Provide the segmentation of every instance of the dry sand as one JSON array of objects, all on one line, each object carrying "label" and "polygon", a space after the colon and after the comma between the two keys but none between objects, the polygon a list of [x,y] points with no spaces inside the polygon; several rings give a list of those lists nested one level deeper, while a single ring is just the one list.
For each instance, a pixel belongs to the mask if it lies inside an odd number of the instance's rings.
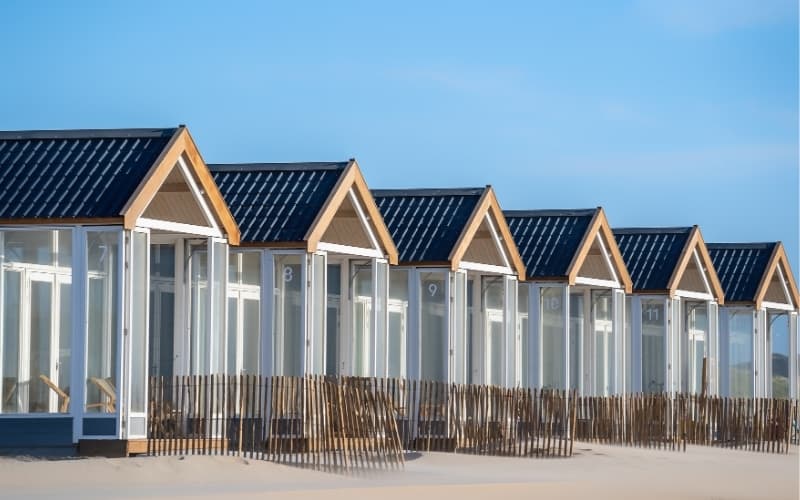
[{"label": "dry sand", "polygon": [[409,459],[404,470],[345,476],[278,465],[258,460],[216,456],[146,457],[123,459],[80,459],[59,461],[0,459],[0,498],[249,498],[271,498],[399,499],[444,498],[509,500],[519,498],[631,498],[648,500],[682,498],[743,498],[798,499],[800,468],[797,446],[787,456],[690,446],[686,453],[577,443],[576,456],[570,459],[529,459],[484,457],[439,453],[429,453]]}]

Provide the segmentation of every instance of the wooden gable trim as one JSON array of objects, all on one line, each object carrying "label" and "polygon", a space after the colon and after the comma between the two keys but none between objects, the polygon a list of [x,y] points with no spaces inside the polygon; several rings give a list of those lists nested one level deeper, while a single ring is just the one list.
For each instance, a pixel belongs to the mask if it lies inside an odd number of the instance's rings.
[{"label": "wooden gable trim", "polygon": [[185,127],[180,127],[172,137],[123,208],[121,212],[125,229],[133,229],[138,219],[144,212],[182,155],[187,156],[189,167],[194,174],[196,180],[207,196],[214,214],[224,231],[231,245],[238,245],[240,241],[240,231],[231,213],[188,131]]},{"label": "wooden gable trim", "polygon": [[398,261],[398,251],[392,239],[388,229],[367,186],[366,182],[356,161],[351,160],[338,180],[324,204],[312,223],[304,239],[307,243],[308,252],[315,252],[326,230],[335,216],[342,203],[348,195],[349,190],[353,188],[362,208],[366,213],[372,225],[372,229],[377,240],[390,264],[396,265]]},{"label": "wooden gable trim", "polygon": [[669,291],[670,297],[674,297],[680,283],[682,277],[696,249],[700,259],[706,269],[707,278],[713,295],[719,305],[724,305],[724,293],[709,253],[701,234],[699,227],[696,225],[692,228],[690,236],[683,249],[680,257],[667,286]]},{"label": "wooden gable trim", "polygon": [[354,179],[354,190],[361,203],[363,209],[372,225],[373,230],[378,241],[381,245],[388,260],[389,264],[398,265],[399,254],[398,250],[392,238],[389,230],[371,193],[364,177],[355,159],[352,164],[356,172]]},{"label": "wooden gable trim", "polygon": [[512,268],[517,275],[519,280],[524,280],[526,276],[526,269],[495,194],[492,186],[487,186],[477,205],[474,209],[466,225],[449,256],[451,270],[456,271],[474,236],[483,221],[484,216],[488,214],[493,217],[495,228],[499,233],[506,255],[510,262]]},{"label": "wooden gable trim", "polygon": [[568,268],[567,277],[568,285],[575,285],[578,274],[598,234],[604,239],[605,246],[616,272],[619,283],[624,289],[626,293],[632,293],[632,281],[604,211],[602,207],[598,207],[587,229],[579,246],[579,250],[574,256]]},{"label": "wooden gable trim", "polygon": [[775,247],[758,286],[755,301],[755,307],[759,310],[762,306],[764,297],[769,287],[772,277],[780,265],[790,295],[796,309],[800,308],[800,294],[791,269],[782,243],[778,242]]}]

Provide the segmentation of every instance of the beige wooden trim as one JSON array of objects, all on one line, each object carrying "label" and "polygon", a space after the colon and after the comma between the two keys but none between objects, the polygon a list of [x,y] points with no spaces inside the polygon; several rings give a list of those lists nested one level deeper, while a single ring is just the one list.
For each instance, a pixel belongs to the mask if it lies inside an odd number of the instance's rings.
[{"label": "beige wooden trim", "polygon": [[304,238],[307,243],[308,252],[312,253],[317,250],[317,246],[323,235],[346,196],[355,176],[354,161],[351,161],[347,166],[335,185],[324,204],[322,208],[317,214]]},{"label": "beige wooden trim", "polygon": [[614,265],[619,282],[624,288],[626,293],[632,293],[632,281],[604,211],[602,207],[598,207],[580,243],[578,252],[574,256],[568,268],[567,279],[570,286],[575,285],[578,274],[598,234],[604,239],[605,246]]},{"label": "beige wooden trim", "polygon": [[696,224],[692,229],[690,235],[683,249],[677,265],[668,283],[668,288],[670,297],[674,297],[681,279],[690,261],[693,257],[693,251],[697,248],[700,259],[706,268],[708,279],[712,294],[720,305],[724,305],[724,293],[722,287],[702,236],[699,228]]},{"label": "beige wooden trim", "polygon": [[315,252],[321,239],[352,187],[358,199],[369,218],[375,235],[390,264],[397,265],[398,252],[383,219],[371,194],[361,171],[356,161],[351,160],[340,177],[322,208],[315,218],[304,238],[307,243],[308,252]]},{"label": "beige wooden trim", "polygon": [[389,264],[393,265],[397,265],[399,256],[398,250],[394,242],[382,216],[368,187],[365,179],[355,159],[353,163],[356,174],[354,180],[354,188],[362,207],[366,212],[373,229],[376,237],[383,248]]},{"label": "beige wooden trim", "polygon": [[755,308],[760,309],[772,278],[778,267],[780,265],[795,308],[800,308],[800,294],[787,258],[782,242],[777,242],[772,254],[760,281],[755,299]]},{"label": "beige wooden trim", "polygon": [[277,241],[275,242],[240,242],[239,247],[256,248],[268,248],[293,249],[307,251],[307,242],[303,241]]},{"label": "beige wooden trim", "polygon": [[105,217],[103,218],[30,218],[0,219],[0,225],[65,225],[69,226],[82,225],[119,225],[123,224],[123,217]]},{"label": "beige wooden trim", "polygon": [[240,233],[238,227],[197,148],[186,127],[180,127],[173,136],[121,211],[126,229],[134,229],[137,220],[145,210],[176,164],[181,155],[185,154],[190,168],[209,200],[214,214],[227,236],[230,245],[238,245],[240,241]]},{"label": "beige wooden trim", "polygon": [[449,256],[449,262],[452,270],[456,271],[474,236],[481,224],[485,215],[489,214],[493,219],[505,248],[504,249],[510,261],[511,267],[520,279],[524,279],[526,275],[525,267],[500,206],[492,187],[488,185],[469,218],[466,225]]},{"label": "beige wooden trim", "polygon": [[188,129],[183,129],[186,130],[184,152],[188,158],[191,167],[212,206],[213,213],[217,218],[227,236],[229,244],[235,246],[240,244],[240,231],[234,217],[225,201],[221,192],[217,186],[210,171],[202,157]]}]

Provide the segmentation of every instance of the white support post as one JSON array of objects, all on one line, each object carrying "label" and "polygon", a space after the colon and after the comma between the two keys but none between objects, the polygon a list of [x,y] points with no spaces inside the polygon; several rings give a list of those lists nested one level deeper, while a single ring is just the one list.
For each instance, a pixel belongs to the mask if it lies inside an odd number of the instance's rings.
[{"label": "white support post", "polygon": [[87,275],[86,234],[84,227],[78,226],[73,229],[72,268],[72,310],[71,368],[70,383],[70,412],[73,417],[73,443],[77,443],[83,433],[83,417],[85,409],[86,354],[87,344],[87,306],[88,300]]},{"label": "white support post", "polygon": [[562,353],[564,363],[563,367],[564,371],[564,385],[563,389],[569,390],[570,386],[570,346],[569,342],[570,338],[570,303],[569,302],[570,286],[563,286],[561,290],[561,298],[564,317],[563,318],[563,342],[564,352]]},{"label": "white support post", "polygon": [[542,305],[541,294],[541,286],[537,284],[529,284],[529,319],[528,323],[529,345],[528,359],[529,367],[529,379],[528,383],[531,388],[541,388],[543,375],[542,344],[542,336],[541,309]]},{"label": "white support post", "polygon": [[517,280],[513,277],[507,275],[504,279],[504,299],[505,311],[504,315],[505,339],[505,377],[505,387],[514,387],[518,385],[517,376],[518,372],[516,362],[518,345],[517,338]]},{"label": "white support post", "polygon": [[800,366],[798,366],[800,356],[798,354],[798,316],[797,312],[789,313],[789,325],[790,347],[789,355],[790,397],[796,399],[800,397],[800,388],[798,387],[799,381],[798,381]]},{"label": "white support post", "polygon": [[[642,380],[643,362],[643,349],[642,345],[643,341],[643,322],[642,297],[638,295],[634,295],[631,299],[631,323],[629,326],[630,340],[629,338],[630,346],[631,379],[629,383],[630,392],[643,392]],[[664,369],[666,373],[666,365]]]},{"label": "white support post", "polygon": [[[730,397],[730,391],[730,324],[731,314],[736,312],[725,306],[718,308],[719,325],[718,332],[719,345],[718,348],[719,354],[717,366],[718,368],[718,385],[719,395],[723,397]],[[744,315],[744,312],[739,313]]]},{"label": "white support post", "polygon": [[409,285],[409,305],[407,363],[407,371],[409,379],[419,380],[421,376],[420,367],[420,329],[421,313],[420,283],[419,270],[416,268],[410,268],[408,273]]},{"label": "white support post", "polygon": [[274,260],[272,252],[268,251],[261,251],[261,322],[260,326],[261,330],[261,358],[262,374],[268,376],[274,376],[273,356],[274,340],[274,320],[273,315],[275,287],[274,280]]}]

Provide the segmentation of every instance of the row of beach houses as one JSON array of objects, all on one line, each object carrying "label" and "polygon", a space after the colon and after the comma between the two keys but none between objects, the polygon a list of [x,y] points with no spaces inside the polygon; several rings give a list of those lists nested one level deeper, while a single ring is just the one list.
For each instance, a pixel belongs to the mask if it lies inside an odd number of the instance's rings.
[{"label": "row of beach houses", "polygon": [[82,440],[130,440],[148,437],[148,377],[203,374],[334,375],[405,378],[519,387],[574,389],[586,396],[635,392],[686,392],[738,396],[798,397],[798,289],[782,243],[708,243],[697,226],[661,228],[614,228],[603,209],[504,211],[490,186],[471,189],[369,189],[356,160],[326,163],[205,164],[187,128],[170,129],[83,130],[0,132],[0,449],[73,448]]}]

